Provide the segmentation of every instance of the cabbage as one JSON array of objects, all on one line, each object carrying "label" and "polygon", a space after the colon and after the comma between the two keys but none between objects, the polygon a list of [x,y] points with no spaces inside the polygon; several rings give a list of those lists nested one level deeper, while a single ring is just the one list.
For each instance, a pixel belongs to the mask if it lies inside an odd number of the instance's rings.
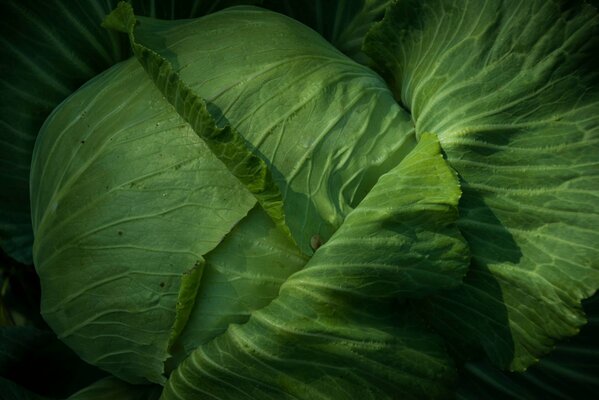
[{"label": "cabbage", "polygon": [[[92,384],[81,384],[73,400],[107,396],[172,399],[348,399],[437,398],[491,396],[531,397],[540,390],[568,395],[548,387],[532,389],[514,382],[553,362],[533,366],[563,339],[577,335],[587,319],[580,303],[599,288],[599,207],[599,118],[597,9],[584,3],[564,5],[560,1],[360,1],[303,8],[291,2],[225,8],[219,11],[191,9],[200,18],[165,20],[136,15],[130,3],[120,3],[103,21],[108,49],[120,42],[133,55],[98,73],[56,106],[36,134],[29,175],[30,207],[3,208],[7,215],[31,215],[32,226],[6,219],[4,250],[24,263],[30,255],[41,284],[40,313],[54,334],[81,359],[110,375]],[[585,387],[596,379],[561,366],[563,375]],[[30,393],[6,379],[0,381],[17,399]],[[484,375],[496,392],[471,384]],[[80,41],[91,41],[89,31],[79,30]],[[38,335],[26,335],[23,343],[36,343]],[[321,22],[326,17],[335,22],[331,28]]]}]

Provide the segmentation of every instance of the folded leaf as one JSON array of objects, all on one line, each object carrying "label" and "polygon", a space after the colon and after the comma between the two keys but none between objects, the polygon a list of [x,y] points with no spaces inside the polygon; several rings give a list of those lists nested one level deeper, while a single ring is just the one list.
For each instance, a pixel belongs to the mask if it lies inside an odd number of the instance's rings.
[{"label": "folded leaf", "polygon": [[318,234],[325,242],[375,183],[379,176],[396,165],[415,144],[412,125],[406,112],[397,105],[382,79],[369,69],[350,60],[310,29],[282,15],[256,8],[244,7],[231,8],[196,20],[173,22],[134,17],[130,6],[123,4],[104,21],[106,26],[128,32],[138,58],[168,100],[196,131],[210,125],[213,133],[200,135],[221,160],[257,197],[261,205],[283,230],[288,228],[293,238],[305,254],[312,254],[310,239]]},{"label": "folded leaf", "polygon": [[314,255],[306,267],[292,276],[283,287],[294,284],[320,291],[330,291],[340,295],[345,294],[365,302],[379,298],[422,298],[438,290],[458,286],[466,272],[469,261],[468,248],[455,223],[458,217],[457,206],[461,193],[455,173],[446,163],[441,154],[438,141],[433,134],[424,134],[417,146],[399,165],[381,177],[373,189],[355,210],[351,212],[329,243],[322,246]]},{"label": "folded leaf", "polygon": [[392,299],[398,297],[419,297],[421,293],[459,284],[468,264],[467,247],[456,226],[459,191],[456,177],[441,156],[435,135],[424,135],[421,141],[405,160],[381,179],[328,242],[322,245],[303,269],[290,277],[281,288],[279,297],[266,307],[253,313],[245,325],[234,324],[223,334],[196,349],[172,374],[163,393],[163,399],[193,399],[207,397],[226,399],[338,399],[445,398],[451,393],[454,375],[453,367],[438,337],[430,332],[417,316],[402,306],[398,312]]},{"label": "folded leaf", "polygon": [[277,297],[280,287],[291,274],[301,269],[309,259],[300,252],[290,239],[279,230],[265,212],[258,205],[231,231],[218,247],[206,255],[206,262],[201,282],[194,306],[186,326],[180,337],[180,343],[184,350],[179,356],[189,354],[199,345],[205,343],[224,332],[231,323],[245,323],[251,313],[264,307]]},{"label": "folded leaf", "polygon": [[247,144],[241,135],[229,125],[219,127],[213,115],[209,112],[208,105],[204,99],[196,95],[192,90],[178,75],[171,64],[157,53],[149,48],[137,43],[134,32],[137,21],[130,4],[121,2],[115,10],[104,20],[103,25],[108,28],[121,31],[128,34],[134,54],[158,88],[181,116],[206,144],[219,160],[223,162],[232,174],[254,195],[263,208],[281,230],[290,235],[289,229],[286,224],[282,203],[282,197],[278,187],[274,183],[271,173],[264,160],[257,156]]}]

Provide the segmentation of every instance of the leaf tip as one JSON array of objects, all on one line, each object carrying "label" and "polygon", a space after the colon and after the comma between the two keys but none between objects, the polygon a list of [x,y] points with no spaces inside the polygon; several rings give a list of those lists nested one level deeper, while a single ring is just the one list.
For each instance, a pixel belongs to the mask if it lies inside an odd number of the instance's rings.
[{"label": "leaf tip", "polygon": [[101,24],[105,28],[129,34],[132,32],[134,27],[136,23],[136,19],[134,14],[133,7],[128,2],[120,1],[115,9],[109,14],[105,17]]}]

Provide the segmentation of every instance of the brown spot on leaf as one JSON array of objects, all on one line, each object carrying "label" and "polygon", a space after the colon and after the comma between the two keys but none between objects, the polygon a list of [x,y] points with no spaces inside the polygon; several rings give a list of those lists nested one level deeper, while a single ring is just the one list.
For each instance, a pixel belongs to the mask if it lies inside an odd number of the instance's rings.
[{"label": "brown spot on leaf", "polygon": [[311,248],[315,251],[323,244],[322,241],[322,239],[319,234],[316,234],[312,236],[310,240],[310,244]]}]

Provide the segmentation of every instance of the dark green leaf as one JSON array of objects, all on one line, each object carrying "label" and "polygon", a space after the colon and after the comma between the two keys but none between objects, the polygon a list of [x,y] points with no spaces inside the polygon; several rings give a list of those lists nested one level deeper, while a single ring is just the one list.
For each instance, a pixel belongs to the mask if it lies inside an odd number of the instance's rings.
[{"label": "dark green leaf", "polygon": [[423,325],[419,317],[403,308],[398,313],[388,300],[396,297],[411,298],[439,288],[458,285],[468,263],[467,248],[456,227],[459,188],[454,173],[443,159],[435,135],[426,135],[412,152],[395,168],[383,176],[327,243],[317,250],[304,269],[292,275],[282,286],[278,297],[266,307],[253,313],[244,325],[232,324],[225,333],[195,350],[172,374],[165,388],[164,399],[195,399],[205,397],[225,399],[391,399],[399,397],[406,399],[448,398],[453,390],[454,369],[438,338]]},{"label": "dark green leaf", "polygon": [[459,172],[464,193],[460,205],[460,228],[472,250],[473,262],[464,286],[458,290],[444,294],[431,303],[431,318],[439,329],[453,338],[449,341],[458,348],[479,344],[497,365],[516,370],[524,370],[553,348],[555,341],[576,334],[585,321],[579,301],[592,295],[599,287],[599,129],[599,18],[597,10],[583,2],[498,0],[449,2],[441,0],[409,1],[398,1],[386,15],[384,21],[373,28],[366,41],[367,51],[393,87],[396,96],[411,112],[418,136],[425,132],[436,132],[450,164]]},{"label": "dark green leaf", "polygon": [[57,339],[54,333],[28,326],[22,327],[0,327],[0,376],[10,380],[28,390],[43,396],[54,397],[65,397],[93,382],[104,375],[104,373],[80,360],[76,354]]}]

